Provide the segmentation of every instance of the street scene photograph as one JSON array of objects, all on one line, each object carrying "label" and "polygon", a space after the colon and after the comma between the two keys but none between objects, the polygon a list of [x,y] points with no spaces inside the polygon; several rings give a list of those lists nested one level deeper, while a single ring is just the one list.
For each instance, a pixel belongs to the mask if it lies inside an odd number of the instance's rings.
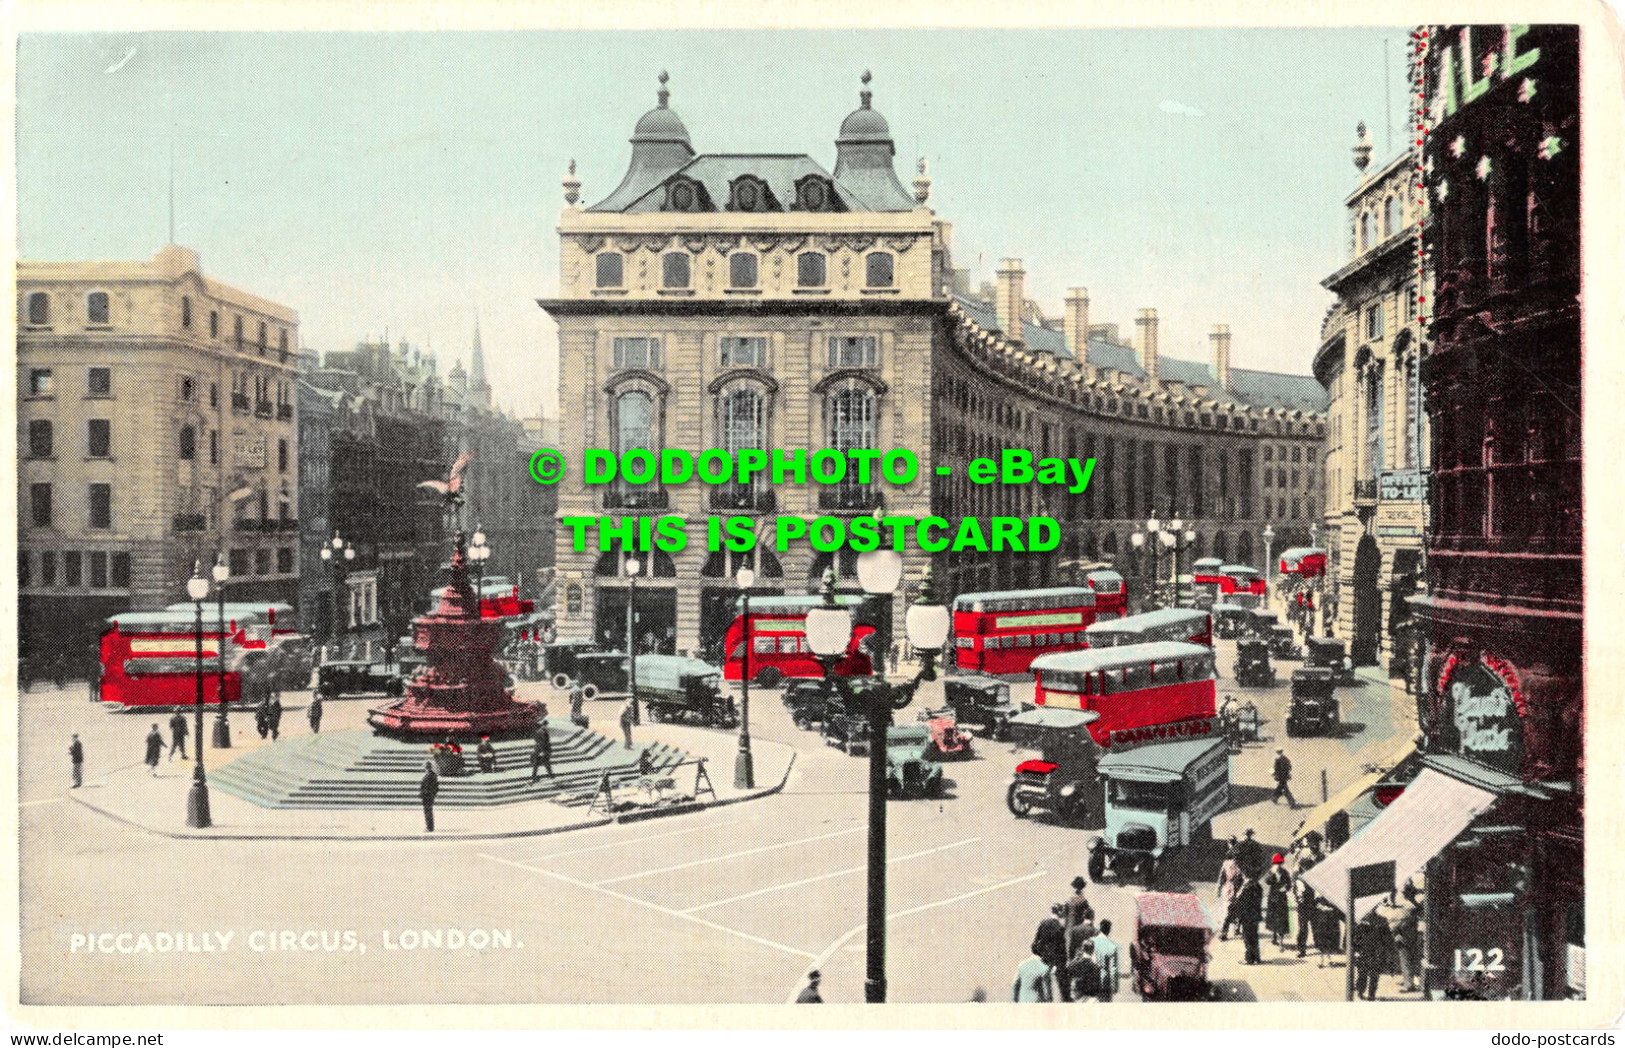
[{"label": "street scene photograph", "polygon": [[1540,1021],[1574,1024],[1587,989],[1587,753],[1582,315],[1582,156],[1581,25],[1494,23],[1285,28],[372,32],[21,32],[16,55],[16,619],[20,967],[14,1001],[36,1017],[74,1006],[757,1005],[764,1026],[794,1026],[808,1004],[1045,1005],[969,1023],[1132,1026],[1172,1013],[1260,1024],[1270,1005],[1341,1005],[1344,1027],[1412,1025],[1475,1002],[1569,1002]]}]

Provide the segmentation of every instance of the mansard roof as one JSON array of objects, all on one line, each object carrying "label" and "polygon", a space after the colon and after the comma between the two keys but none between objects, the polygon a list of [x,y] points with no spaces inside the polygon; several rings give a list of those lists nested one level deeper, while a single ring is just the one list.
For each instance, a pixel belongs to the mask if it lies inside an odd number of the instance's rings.
[{"label": "mansard roof", "polygon": [[891,188],[880,180],[864,179],[860,186],[834,176],[807,154],[721,154],[700,154],[651,184],[642,185],[637,192],[620,190],[586,210],[593,212],[650,213],[663,210],[666,186],[681,176],[701,185],[709,205],[702,210],[717,211],[727,210],[732,182],[747,174],[765,182],[773,199],[770,210],[785,211],[794,210],[797,182],[809,175],[817,175],[832,184],[839,210],[867,212],[912,211],[916,206],[914,199],[893,178]]}]

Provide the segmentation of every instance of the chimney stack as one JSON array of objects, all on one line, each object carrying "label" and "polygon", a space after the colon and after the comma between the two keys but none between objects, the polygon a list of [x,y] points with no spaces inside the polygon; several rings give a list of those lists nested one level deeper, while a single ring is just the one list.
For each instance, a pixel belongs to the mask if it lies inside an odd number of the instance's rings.
[{"label": "chimney stack", "polygon": [[1158,324],[1157,313],[1154,308],[1142,308],[1136,320],[1136,351],[1141,367],[1145,371],[1148,383],[1154,391],[1159,387],[1158,370]]},{"label": "chimney stack", "polygon": [[1068,290],[1065,303],[1064,328],[1067,347],[1079,361],[1086,361],[1089,330],[1089,296],[1086,288],[1076,287]]},{"label": "chimney stack", "polygon": [[996,272],[997,284],[995,306],[998,324],[1006,339],[1012,342],[1024,342],[1024,330],[1022,324],[1024,308],[1024,270],[1019,259],[1005,258]]},{"label": "chimney stack", "polygon": [[1231,336],[1228,324],[1214,324],[1210,334],[1213,357],[1213,371],[1218,390],[1226,392],[1230,392],[1230,352]]}]

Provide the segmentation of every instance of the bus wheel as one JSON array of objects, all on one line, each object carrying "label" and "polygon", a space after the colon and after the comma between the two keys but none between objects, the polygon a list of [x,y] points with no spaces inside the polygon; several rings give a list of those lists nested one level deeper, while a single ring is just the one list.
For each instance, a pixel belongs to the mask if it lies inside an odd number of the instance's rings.
[{"label": "bus wheel", "polygon": [[1012,814],[1019,818],[1024,818],[1028,817],[1032,809],[1031,801],[1020,791],[1019,784],[1012,783],[1007,792],[1007,805]]},{"label": "bus wheel", "polygon": [[563,690],[569,686],[570,680],[569,676],[562,672],[558,672],[551,679],[551,683],[555,689]]},{"label": "bus wheel", "polygon": [[582,693],[583,699],[589,701],[596,699],[599,694],[599,690],[596,685],[588,684],[583,688]]}]

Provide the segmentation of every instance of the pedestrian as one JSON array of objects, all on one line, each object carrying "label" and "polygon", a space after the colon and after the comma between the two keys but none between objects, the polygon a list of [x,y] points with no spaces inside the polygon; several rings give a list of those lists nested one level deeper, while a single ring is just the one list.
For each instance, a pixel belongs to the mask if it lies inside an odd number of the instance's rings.
[{"label": "pedestrian", "polygon": [[890,646],[889,653],[889,664],[890,672],[895,675],[898,669],[900,656],[900,650],[898,644],[894,643]]},{"label": "pedestrian", "polygon": [[1100,969],[1094,954],[1094,943],[1092,939],[1080,941],[1078,949],[1069,962],[1066,973],[1066,978],[1070,984],[1072,1001],[1077,1002],[1096,996],[1100,993]]},{"label": "pedestrian", "polygon": [[436,771],[432,760],[426,760],[424,767],[424,771],[420,780],[419,793],[422,805],[427,832],[434,833],[434,802],[440,787],[439,777]]},{"label": "pedestrian", "polygon": [[269,722],[269,696],[261,698],[255,708],[255,717],[256,729],[261,739],[266,739],[270,731]]},{"label": "pedestrian", "polygon": [[533,745],[531,755],[531,782],[535,782],[538,778],[539,770],[545,766],[549,777],[554,777],[554,773],[551,767],[551,739],[546,721],[544,718],[536,730],[533,740]]},{"label": "pedestrian", "polygon": [[164,748],[164,742],[157,723],[153,723],[150,731],[145,740],[145,762],[149,767],[150,774],[156,777],[156,769]]},{"label": "pedestrian", "polygon": [[1355,996],[1370,1001],[1376,1000],[1380,976],[1388,969],[1393,951],[1393,942],[1388,922],[1374,911],[1354,927]]},{"label": "pedestrian", "polygon": [[1040,943],[1035,939],[1033,953],[1017,967],[1012,987],[1012,1001],[1019,1003],[1048,1003],[1055,999],[1052,984],[1055,968],[1037,952]]},{"label": "pedestrian", "polygon": [[1063,922],[1068,957],[1075,954],[1080,942],[1094,936],[1093,923],[1095,913],[1085,895],[1087,884],[1085,877],[1079,874],[1070,882],[1075,893],[1056,907]]},{"label": "pedestrian", "polygon": [[1095,957],[1100,969],[1100,1000],[1104,1003],[1111,1003],[1115,994],[1121,974],[1120,967],[1120,949],[1110,937],[1112,922],[1108,919],[1102,919],[1099,924],[1099,931],[1093,940]]},{"label": "pedestrian", "polygon": [[647,778],[654,774],[655,767],[652,752],[652,747],[645,746],[639,754],[638,768],[640,777]]},{"label": "pedestrian", "polygon": [[569,693],[569,700],[571,712],[570,716],[573,724],[584,729],[588,727],[588,719],[584,712],[584,692],[578,680],[572,680]]},{"label": "pedestrian", "polygon": [[74,732],[69,749],[69,753],[72,769],[72,788],[78,788],[82,786],[83,776],[84,750],[78,734]]},{"label": "pedestrian", "polygon": [[1304,875],[1321,861],[1317,846],[1318,836],[1310,840],[1307,854],[1299,854],[1295,880],[1295,889],[1298,919],[1297,947],[1299,959],[1305,957],[1307,946],[1316,918],[1318,907],[1317,894],[1304,879]]},{"label": "pedestrian", "polygon": [[628,700],[623,708],[620,718],[620,725],[623,732],[625,748],[629,750],[633,748],[632,727],[637,721],[635,709],[635,700]]},{"label": "pedestrian", "polygon": [[480,743],[476,750],[481,773],[489,774],[496,772],[496,762],[497,756],[496,751],[488,735],[482,735]]},{"label": "pedestrian", "polygon": [[1255,838],[1255,831],[1250,827],[1245,830],[1243,840],[1238,844],[1236,854],[1237,863],[1243,873],[1249,878],[1256,880],[1262,877],[1265,871],[1265,862],[1262,846]]},{"label": "pedestrian", "polygon": [[168,757],[171,761],[178,750],[184,761],[188,758],[186,751],[186,741],[189,733],[187,719],[184,713],[177,710],[172,716],[169,723],[171,734],[171,742]]},{"label": "pedestrian", "polygon": [[1273,857],[1271,872],[1266,876],[1267,902],[1265,923],[1271,937],[1272,944],[1278,948],[1285,948],[1285,939],[1289,932],[1289,904],[1292,878],[1285,867],[1283,855],[1277,854]]},{"label": "pedestrian", "polygon": [[1237,861],[1238,840],[1232,835],[1227,846],[1226,857],[1221,867],[1216,887],[1216,900],[1222,911],[1221,941],[1227,940],[1230,927],[1237,922],[1238,912],[1235,908],[1235,901],[1245,878]]},{"label": "pedestrian", "polygon": [[1255,878],[1248,875],[1239,893],[1235,905],[1238,911],[1238,918],[1245,947],[1244,964],[1253,965],[1261,963],[1259,951],[1259,924],[1262,919],[1263,892],[1260,882]]},{"label": "pedestrian", "polygon": [[1289,786],[1292,773],[1292,763],[1281,748],[1277,748],[1273,768],[1273,776],[1276,784],[1272,797],[1272,804],[1276,803],[1284,794],[1290,809],[1295,809],[1297,805]]},{"label": "pedestrian", "polygon": [[279,737],[280,722],[284,711],[278,694],[272,694],[269,701],[268,712],[268,726],[271,738],[275,742]]},{"label": "pedestrian", "polygon": [[807,974],[807,985],[801,990],[796,999],[796,1004],[809,1004],[824,1003],[819,990],[821,979],[821,973],[815,969]]},{"label": "pedestrian", "polygon": [[322,693],[319,691],[314,694],[311,702],[307,708],[307,719],[313,734],[319,734],[324,711]]},{"label": "pedestrian", "polygon": [[1069,958],[1067,953],[1065,928],[1061,920],[1051,917],[1043,920],[1036,930],[1033,942],[1033,953],[1042,958],[1053,973],[1059,1000],[1071,1001],[1070,982],[1064,974]]},{"label": "pedestrian", "polygon": [[1420,990],[1421,967],[1423,947],[1419,924],[1423,908],[1423,893],[1416,887],[1415,878],[1410,878],[1397,898],[1403,910],[1402,917],[1394,931],[1395,949],[1400,975],[1404,981],[1401,988],[1403,992],[1416,992]]}]

